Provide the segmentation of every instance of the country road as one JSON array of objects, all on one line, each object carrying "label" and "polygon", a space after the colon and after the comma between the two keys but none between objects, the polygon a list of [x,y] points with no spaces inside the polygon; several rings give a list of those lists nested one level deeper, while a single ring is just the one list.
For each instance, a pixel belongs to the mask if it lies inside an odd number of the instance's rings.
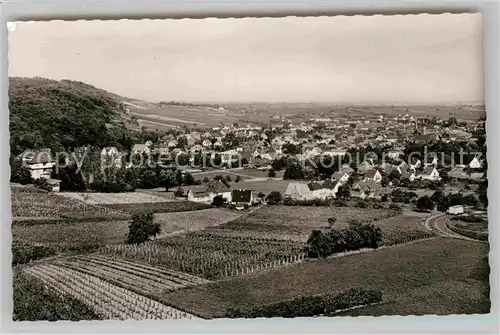
[{"label": "country road", "polygon": [[464,236],[454,232],[448,228],[446,224],[449,219],[447,215],[443,214],[439,214],[429,218],[425,223],[426,227],[431,230],[435,232],[441,236],[455,238],[460,239],[477,242],[486,243],[482,241]]}]

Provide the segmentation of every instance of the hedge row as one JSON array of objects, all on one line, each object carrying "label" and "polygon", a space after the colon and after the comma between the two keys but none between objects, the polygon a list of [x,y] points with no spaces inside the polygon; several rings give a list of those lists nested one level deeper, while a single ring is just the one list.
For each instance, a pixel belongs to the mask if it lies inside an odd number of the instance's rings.
[{"label": "hedge row", "polygon": [[488,235],[487,233],[479,232],[461,228],[449,223],[447,223],[447,227],[454,232],[461,235],[474,239],[482,241],[488,241]]},{"label": "hedge row", "polygon": [[262,306],[258,306],[246,311],[238,309],[231,309],[226,312],[226,318],[252,318],[267,317],[265,318],[278,317],[288,318],[297,317],[330,316],[337,311],[359,306],[382,302],[382,293],[380,290],[358,289],[352,289],[336,294],[329,294],[299,297],[292,300],[283,301]]}]

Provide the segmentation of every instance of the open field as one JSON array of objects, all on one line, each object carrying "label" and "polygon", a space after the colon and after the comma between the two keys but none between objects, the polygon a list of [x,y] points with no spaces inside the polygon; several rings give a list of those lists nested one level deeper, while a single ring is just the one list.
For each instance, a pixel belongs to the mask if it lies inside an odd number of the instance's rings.
[{"label": "open field", "polygon": [[261,270],[296,261],[304,257],[303,244],[289,241],[274,241],[251,238],[239,238],[214,235],[204,231],[198,231],[157,240],[136,246],[130,245],[115,245],[103,248],[102,252],[136,262],[144,262],[153,265],[188,273],[211,280],[223,278]]},{"label": "open field", "polygon": [[381,228],[383,233],[382,243],[385,245],[392,245],[406,242],[409,240],[425,238],[435,236],[435,234],[427,229],[424,224],[425,219],[419,216],[400,215],[393,217],[373,222],[377,226]]},{"label": "open field", "polygon": [[313,229],[325,229],[329,227],[328,218],[335,217],[337,220],[333,228],[342,228],[347,227],[349,220],[375,221],[396,215],[397,213],[391,210],[381,209],[366,209],[342,207],[288,206],[265,206],[240,220],[236,220],[231,222],[209,230],[215,234],[230,236],[248,236],[260,238],[300,241],[305,242]]},{"label": "open field", "polygon": [[53,193],[44,192],[33,188],[16,188],[12,187],[11,191],[12,213],[13,217],[54,217],[64,215],[68,215],[89,216],[87,217],[98,216],[114,215],[121,214],[108,208],[84,203],[78,200],[59,196]]},{"label": "open field", "polygon": [[148,203],[167,202],[170,200],[165,197],[158,196],[150,193],[140,192],[107,193],[94,193],[88,192],[84,193],[78,192],[62,192],[58,193],[54,193],[57,195],[74,199],[81,201],[87,204],[101,205],[102,204],[119,204],[142,203]]},{"label": "open field", "polygon": [[288,180],[281,180],[269,179],[271,180],[265,179],[267,180],[255,181],[244,181],[237,183],[233,183],[230,188],[237,189],[249,189],[255,192],[262,192],[266,195],[273,191],[277,191],[283,194],[285,192],[288,185],[290,181]]},{"label": "open field", "polygon": [[146,212],[155,213],[164,213],[175,212],[194,211],[212,208],[211,206],[206,204],[187,201],[176,201],[174,202],[144,203],[116,204],[107,204],[102,206],[113,210],[117,210],[121,212],[125,212],[131,214]]},{"label": "open field", "polygon": [[168,213],[158,213],[154,215],[155,222],[159,222],[161,225],[161,235],[177,232],[199,230],[214,226],[216,226],[235,219],[241,216],[241,213],[217,208],[211,208],[195,211],[174,212]]},{"label": "open field", "polygon": [[[194,311],[208,317],[222,316],[228,308],[242,308],[289,299],[303,295],[309,295],[339,292],[354,287],[381,289],[385,301],[391,301],[408,292],[453,279],[460,282],[467,281],[480,261],[488,253],[488,247],[481,244],[455,239],[438,238],[417,242],[413,244],[331,259],[301,262],[296,264],[262,273],[203,285],[160,295],[163,300]],[[451,296],[460,295],[461,289],[459,285],[456,290],[449,288],[446,292]],[[416,306],[409,305],[407,310],[420,309],[422,305]],[[425,306],[427,301],[423,299],[417,302]],[[454,313],[453,305],[447,313]]]},{"label": "open field", "polygon": [[196,318],[192,315],[162,304],[121,287],[102,280],[97,277],[67,268],[48,264],[40,264],[24,269],[26,273],[40,280],[54,291],[60,294],[68,295],[80,301],[85,305],[90,308],[102,319],[112,319],[123,320],[134,319],[138,320],[145,319],[181,319],[185,318],[189,319]]},{"label": "open field", "polygon": [[23,225],[21,224],[12,226],[12,232],[13,242],[25,244],[40,244],[57,247],[63,249],[77,249],[100,246],[108,244],[123,243],[128,232],[129,221],[126,220],[122,221],[87,222],[67,223],[51,223],[31,225]]}]

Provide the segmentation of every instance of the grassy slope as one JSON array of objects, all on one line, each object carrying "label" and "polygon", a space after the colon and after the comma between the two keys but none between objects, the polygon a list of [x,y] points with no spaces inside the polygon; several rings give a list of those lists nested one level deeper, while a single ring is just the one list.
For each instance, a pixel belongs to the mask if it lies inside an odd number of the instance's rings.
[{"label": "grassy slope", "polygon": [[13,321],[39,321],[44,320],[53,321],[70,320],[74,321],[83,320],[98,320],[99,318],[92,310],[78,301],[68,296],[57,294],[54,291],[50,290],[38,280],[30,276],[19,271],[14,271],[13,284]]},{"label": "grassy slope", "polygon": [[[213,283],[170,293],[163,294],[162,298],[166,300],[209,317],[221,316],[230,307],[247,307],[292,298],[297,296],[341,291],[354,287],[378,288],[382,290],[386,301],[392,301],[399,298],[404,294],[433,285],[433,289],[441,292],[439,285],[446,287],[445,293],[452,297],[445,313],[456,313],[459,308],[452,302],[462,298],[461,292],[468,289],[467,284],[474,285],[474,281],[466,282],[482,257],[487,253],[487,246],[460,240],[437,238],[399,247],[333,259],[305,262],[260,274]],[[432,289],[428,295],[415,293],[414,304],[407,307],[408,314],[413,310],[434,314],[433,304],[439,303],[439,295],[432,294]],[[428,300],[436,299],[430,305]]]}]

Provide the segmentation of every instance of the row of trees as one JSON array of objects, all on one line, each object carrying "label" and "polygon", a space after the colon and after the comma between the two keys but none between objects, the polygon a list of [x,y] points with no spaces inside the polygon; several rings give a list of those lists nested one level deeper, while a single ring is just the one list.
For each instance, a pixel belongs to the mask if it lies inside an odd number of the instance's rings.
[{"label": "row of trees", "polygon": [[[351,221],[348,228],[340,229],[341,230],[333,229],[327,232],[324,232],[320,230],[314,230],[309,237],[307,241],[307,249],[308,257],[317,258],[322,258],[337,253],[354,250],[358,250],[362,248],[378,248],[382,240],[382,232],[380,228],[368,223],[364,223],[357,221]],[[329,222],[330,226],[335,223]]]}]

